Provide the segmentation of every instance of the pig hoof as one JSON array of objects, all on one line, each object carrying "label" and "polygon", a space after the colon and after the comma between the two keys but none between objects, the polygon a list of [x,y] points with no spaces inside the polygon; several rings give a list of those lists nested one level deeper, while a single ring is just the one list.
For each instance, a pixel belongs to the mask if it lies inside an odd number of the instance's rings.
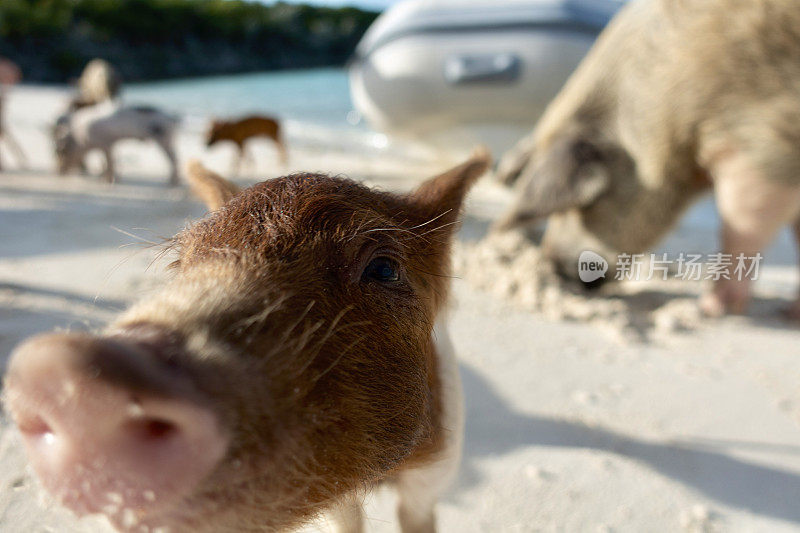
[{"label": "pig hoof", "polygon": [[729,291],[721,290],[706,294],[700,298],[699,306],[702,312],[705,316],[715,318],[721,317],[728,314],[737,315],[745,314],[748,300],[747,297],[735,291]]},{"label": "pig hoof", "polygon": [[724,303],[719,295],[715,293],[709,293],[702,296],[699,301],[699,306],[704,316],[714,318],[718,318],[724,316],[726,312],[726,308]]}]

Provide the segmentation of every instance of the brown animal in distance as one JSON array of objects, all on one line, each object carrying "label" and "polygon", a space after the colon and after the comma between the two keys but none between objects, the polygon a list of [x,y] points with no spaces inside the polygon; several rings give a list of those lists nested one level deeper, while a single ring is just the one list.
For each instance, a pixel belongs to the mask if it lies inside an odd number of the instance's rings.
[{"label": "brown animal in distance", "polygon": [[10,360],[4,387],[6,406],[22,432],[31,463],[46,490],[78,514],[105,513],[119,530],[138,532],[166,526],[172,532],[288,532],[329,511],[342,531],[357,533],[364,525],[359,500],[368,489],[391,479],[399,494],[398,516],[403,533],[435,531],[434,504],[458,468],[463,430],[463,414],[457,365],[442,317],[449,284],[451,243],[465,194],[488,166],[488,153],[478,153],[471,160],[423,183],[414,193],[400,195],[376,191],[347,179],[303,173],[270,180],[242,191],[195,163],[189,168],[189,179],[214,212],[175,237],[174,277],[163,289],[131,308],[101,334],[63,333],[39,336],[18,347]]},{"label": "brown animal in distance", "polygon": [[265,116],[254,115],[235,120],[226,121],[220,120],[213,120],[206,136],[206,146],[210,147],[221,141],[232,141],[237,147],[237,154],[232,171],[233,175],[238,175],[244,157],[249,156],[253,163],[252,156],[247,149],[248,140],[258,137],[265,137],[270,139],[275,143],[281,164],[285,166],[289,160],[283,138],[281,125],[276,119]]}]

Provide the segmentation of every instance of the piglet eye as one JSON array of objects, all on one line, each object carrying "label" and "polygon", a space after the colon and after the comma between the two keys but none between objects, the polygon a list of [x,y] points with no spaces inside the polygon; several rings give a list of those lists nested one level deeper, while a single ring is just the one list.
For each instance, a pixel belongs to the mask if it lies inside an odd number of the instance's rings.
[{"label": "piglet eye", "polygon": [[390,283],[399,281],[400,277],[400,264],[395,260],[388,257],[377,257],[372,259],[363,272],[362,279],[375,281],[383,283]]}]

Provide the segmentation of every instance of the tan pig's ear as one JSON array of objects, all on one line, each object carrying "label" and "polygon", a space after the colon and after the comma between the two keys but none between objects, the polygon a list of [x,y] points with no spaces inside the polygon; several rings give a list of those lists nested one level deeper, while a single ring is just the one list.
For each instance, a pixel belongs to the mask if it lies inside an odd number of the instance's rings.
[{"label": "tan pig's ear", "polygon": [[193,192],[208,208],[211,211],[217,210],[240,192],[240,188],[230,181],[207,169],[198,161],[198,160],[194,159],[188,162],[186,169],[187,179]]}]

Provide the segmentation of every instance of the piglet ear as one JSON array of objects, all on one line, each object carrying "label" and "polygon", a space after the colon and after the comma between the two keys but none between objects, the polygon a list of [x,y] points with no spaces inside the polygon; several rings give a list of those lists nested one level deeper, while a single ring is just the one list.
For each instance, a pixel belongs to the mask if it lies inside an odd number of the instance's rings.
[{"label": "piglet ear", "polygon": [[194,159],[188,162],[187,167],[187,179],[194,194],[205,203],[209,210],[217,210],[240,192],[240,188],[236,185],[204,167],[198,160]]},{"label": "piglet ear", "polygon": [[436,218],[438,225],[444,225],[451,224],[457,221],[466,195],[474,184],[487,170],[491,162],[491,155],[486,147],[480,146],[473,150],[471,157],[463,163],[447,171],[424,182],[410,197],[424,215],[431,219]]}]

